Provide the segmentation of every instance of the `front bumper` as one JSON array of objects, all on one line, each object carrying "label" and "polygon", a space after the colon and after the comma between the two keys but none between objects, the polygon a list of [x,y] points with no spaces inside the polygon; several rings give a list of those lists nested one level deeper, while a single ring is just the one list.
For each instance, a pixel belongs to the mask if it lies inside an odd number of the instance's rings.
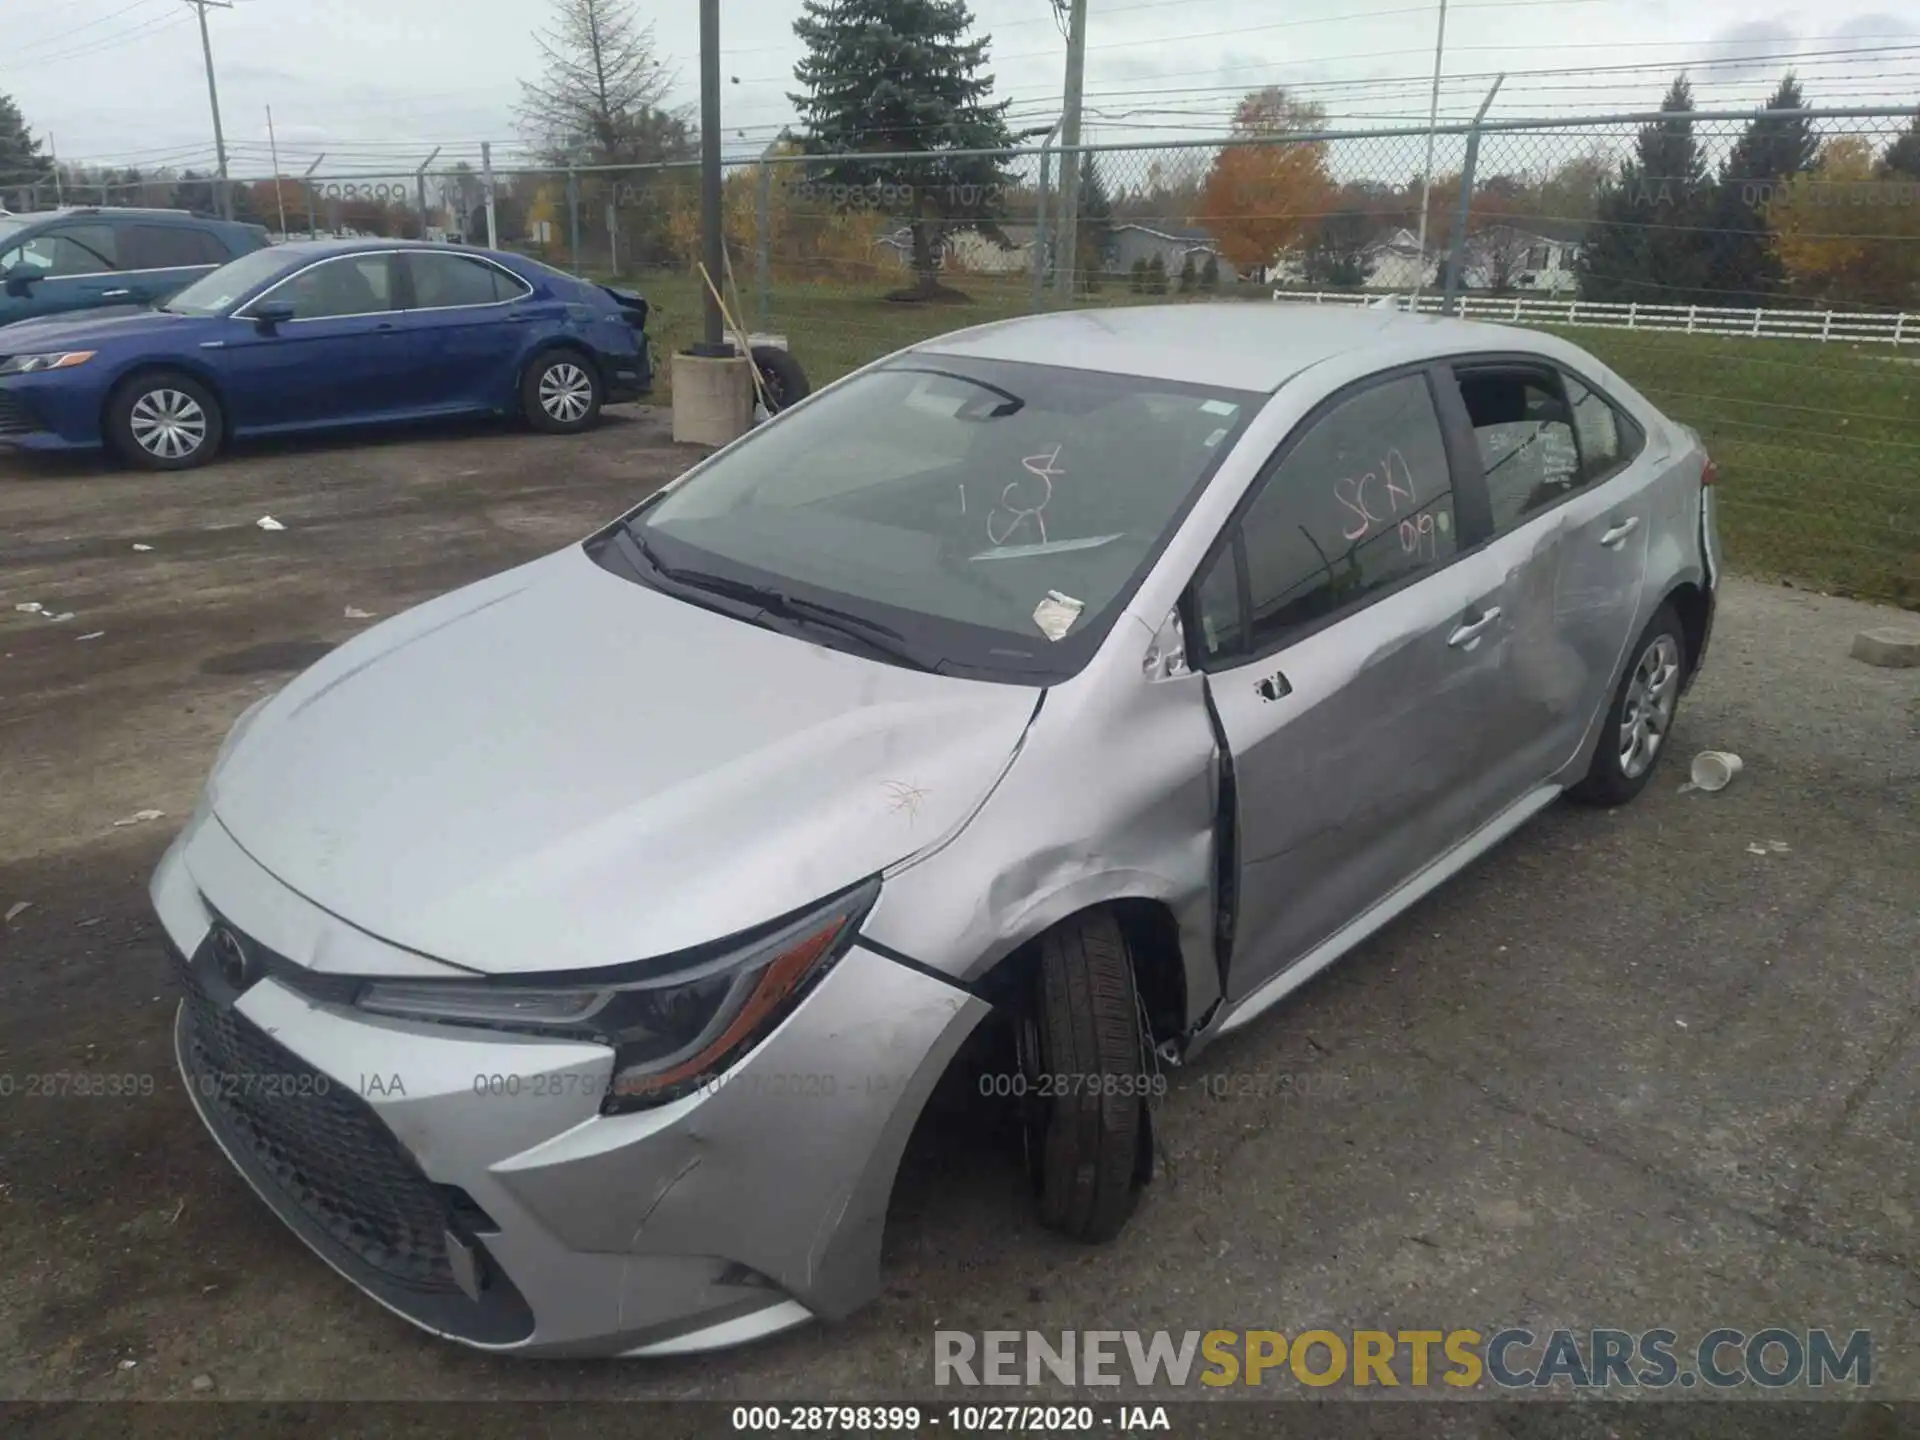
[{"label": "front bumper", "polygon": [[86,390],[73,384],[70,376],[12,375],[0,381],[0,445],[22,450],[55,452],[98,449],[102,443],[97,420],[99,405],[90,406]]},{"label": "front bumper", "polygon": [[970,994],[855,945],[774,1033],[708,1090],[648,1111],[608,1116],[599,1111],[613,1059],[605,1047],[386,1020],[293,988],[271,974],[235,992],[220,979],[211,940],[216,916],[279,955],[329,953],[313,936],[331,922],[243,858],[217,823],[201,819],[174,845],[153,880],[155,904],[176,951],[185,994],[176,1024],[176,1051],[194,1107],[235,1166],[281,1219],[338,1272],[388,1308],[435,1334],[484,1349],[546,1355],[648,1354],[714,1348],[854,1309],[878,1290],[880,1235],[897,1163],[926,1095],[988,1007]]}]

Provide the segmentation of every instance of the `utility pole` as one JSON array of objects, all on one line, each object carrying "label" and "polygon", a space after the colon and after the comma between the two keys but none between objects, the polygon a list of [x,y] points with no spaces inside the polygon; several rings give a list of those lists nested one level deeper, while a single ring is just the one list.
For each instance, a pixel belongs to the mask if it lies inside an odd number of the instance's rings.
[{"label": "utility pole", "polygon": [[1078,257],[1077,228],[1081,173],[1085,158],[1080,153],[1088,0],[1070,0],[1067,60],[1060,135],[1061,167],[1059,236],[1056,251],[1061,260],[1055,271],[1062,296],[1070,302],[1074,298]]},{"label": "utility pole", "polygon": [[[56,208],[64,208],[63,184],[53,136],[49,132],[48,141],[49,157],[52,163],[54,181],[56,192]],[[33,204],[38,205],[37,196]]]},{"label": "utility pole", "polygon": [[712,287],[703,287],[703,343],[696,353],[712,356],[732,354],[732,347],[726,343],[722,313],[712,291],[724,283],[725,263],[722,198],[722,150],[720,84],[720,25],[719,0],[700,0],[702,193],[701,204],[704,262]]},{"label": "utility pole", "polygon": [[277,140],[270,104],[266,109],[273,167],[275,195],[282,239],[288,238],[288,232],[277,147]]},{"label": "utility pole", "polygon": [[215,135],[218,172],[219,209],[223,218],[232,220],[232,207],[228,176],[228,163],[223,133],[206,12],[209,6],[228,9],[233,8],[232,0],[185,0],[197,9]]},{"label": "utility pole", "polygon": [[1435,63],[1433,77],[1423,173],[1420,215],[1418,225],[1418,256],[1413,297],[1416,308],[1425,281],[1428,220],[1438,106],[1441,83],[1447,8],[1447,0],[1440,0]]}]

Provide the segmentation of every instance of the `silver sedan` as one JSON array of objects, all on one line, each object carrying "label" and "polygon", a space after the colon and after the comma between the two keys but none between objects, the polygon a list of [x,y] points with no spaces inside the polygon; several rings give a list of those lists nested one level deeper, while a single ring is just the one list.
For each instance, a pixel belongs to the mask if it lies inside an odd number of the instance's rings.
[{"label": "silver sedan", "polygon": [[657,1354],[720,1347],[855,1309],[875,1293],[888,1199],[901,1153],[935,1084],[952,1069],[1019,1113],[1041,1218],[1084,1241],[1116,1235],[1150,1174],[1152,1102],[1166,1071],[1270,1007],[1563,794],[1609,805],[1631,800],[1664,757],[1677,703],[1708,647],[1718,572],[1711,465],[1699,442],[1586,352],[1546,335],[1382,312],[1240,304],[1123,309],[1020,319],[935,339],[858,371],[726,448],[585,542],[429,603],[366,632],[240,718],[151,889],[183,982],[176,1046],[189,1097],[238,1172],[318,1255],[380,1303],[434,1333],[486,1349],[543,1354]]}]

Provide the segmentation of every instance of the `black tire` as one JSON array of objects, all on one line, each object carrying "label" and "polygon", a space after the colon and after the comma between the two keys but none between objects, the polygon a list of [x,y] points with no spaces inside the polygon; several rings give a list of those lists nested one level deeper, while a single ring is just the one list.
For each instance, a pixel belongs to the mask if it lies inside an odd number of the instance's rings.
[{"label": "black tire", "polygon": [[1151,1135],[1145,1094],[1150,1077],[1130,953],[1123,933],[1111,914],[1091,911],[1042,937],[1028,1013],[1021,1019],[1021,1056],[1027,1082],[1027,1146],[1043,1224],[1086,1243],[1109,1240],[1124,1226],[1150,1168]]},{"label": "black tire", "polygon": [[535,429],[554,434],[571,434],[588,430],[598,421],[606,390],[598,368],[588,356],[575,349],[558,349],[539,354],[528,367],[520,386],[521,407],[526,421]]},{"label": "black tire", "polygon": [[116,389],[107,404],[106,429],[112,448],[125,462],[139,468],[156,471],[182,471],[207,463],[221,451],[225,438],[225,417],[218,399],[206,385],[182,371],[152,369],[129,378]]},{"label": "black tire", "polygon": [[[1572,798],[1585,803],[1604,806],[1623,805],[1644,791],[1671,746],[1671,729],[1691,662],[1683,626],[1671,606],[1662,605],[1632,648],[1605,718],[1588,774],[1568,792]],[[1627,759],[1630,706],[1657,733],[1653,748],[1643,767],[1633,771]],[[1666,697],[1664,716],[1658,704],[1648,705],[1635,699],[1636,680],[1658,679]],[[1668,663],[1677,668],[1670,677],[1664,673]]]},{"label": "black tire", "polygon": [[803,399],[810,393],[810,384],[803,368],[790,352],[775,346],[752,346],[751,358],[759,374],[770,411],[776,414]]}]

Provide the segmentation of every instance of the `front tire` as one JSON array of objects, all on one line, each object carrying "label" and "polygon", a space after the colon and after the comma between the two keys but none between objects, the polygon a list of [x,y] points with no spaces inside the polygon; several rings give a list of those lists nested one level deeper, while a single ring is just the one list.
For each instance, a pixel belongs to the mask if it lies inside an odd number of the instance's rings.
[{"label": "front tire", "polygon": [[154,471],[181,471],[207,463],[220,451],[224,438],[224,417],[220,404],[210,389],[191,376],[175,371],[155,371],[133,377],[116,391],[108,404],[107,431],[114,450],[131,465]]},{"label": "front tire", "polygon": [[1630,802],[1645,788],[1669,746],[1670,733],[1690,661],[1683,627],[1672,607],[1663,605],[1636,643],[1607,715],[1588,775],[1568,792],[1577,800],[1606,807]]},{"label": "front tire", "polygon": [[583,432],[597,422],[604,399],[604,386],[597,367],[582,353],[572,350],[557,350],[536,357],[522,380],[521,399],[524,417],[534,428],[548,433],[567,434]]},{"label": "front tire", "polygon": [[1125,1225],[1149,1168],[1151,1137],[1147,1114],[1148,1052],[1143,1037],[1132,960],[1124,934],[1112,914],[1090,911],[1041,938],[1037,969],[1027,1011],[1020,1021],[1020,1051],[1027,1089],[1027,1148],[1043,1224],[1086,1243],[1110,1240]]}]

